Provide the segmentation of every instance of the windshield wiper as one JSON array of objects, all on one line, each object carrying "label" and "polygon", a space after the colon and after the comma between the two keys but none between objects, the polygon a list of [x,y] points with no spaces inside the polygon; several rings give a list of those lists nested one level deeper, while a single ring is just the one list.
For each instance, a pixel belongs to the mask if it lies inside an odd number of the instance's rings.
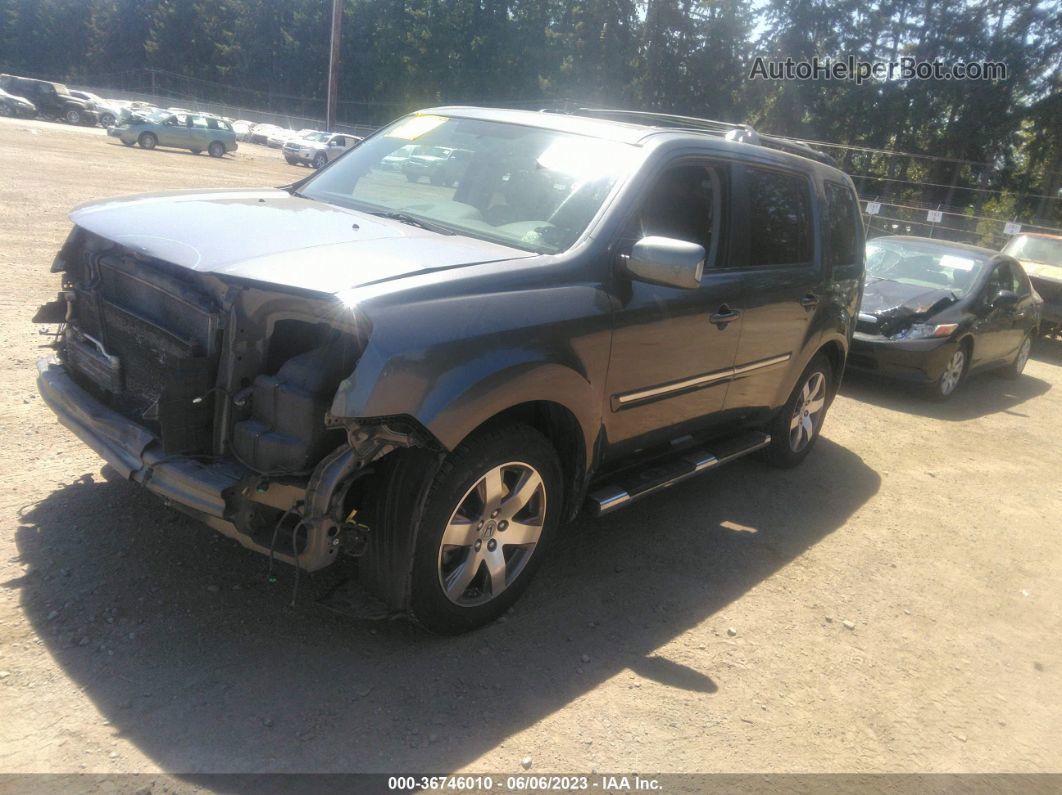
[{"label": "windshield wiper", "polygon": [[446,227],[429,222],[412,215],[406,213],[394,211],[368,211],[368,214],[386,219],[393,220],[440,234],[447,235],[454,235],[457,233]]}]

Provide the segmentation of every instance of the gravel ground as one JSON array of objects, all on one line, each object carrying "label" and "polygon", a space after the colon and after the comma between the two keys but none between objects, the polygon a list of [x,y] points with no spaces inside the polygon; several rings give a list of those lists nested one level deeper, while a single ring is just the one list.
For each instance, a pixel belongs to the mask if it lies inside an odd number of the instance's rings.
[{"label": "gravel ground", "polygon": [[175,151],[127,149],[95,130],[3,119],[0,128],[0,227],[2,380],[0,483],[0,772],[238,772],[243,771],[520,772],[527,756],[533,771],[1061,772],[1062,768],[1062,658],[1059,451],[1062,447],[1062,344],[1042,343],[1021,380],[975,378],[947,405],[928,404],[895,387],[851,380],[836,401],[817,449],[801,468],[783,473],[743,461],[605,519],[577,521],[512,616],[482,631],[458,638],[433,638],[402,623],[367,623],[330,613],[312,600],[316,583],[306,583],[293,609],[289,569],[268,584],[264,559],[201,527],[118,477],[57,422],[36,396],[33,365],[42,341],[28,318],[58,287],[48,265],[68,231],[67,210],[90,198],[172,188],[281,184],[307,172],[286,165],[275,151],[248,145],[222,161]]}]

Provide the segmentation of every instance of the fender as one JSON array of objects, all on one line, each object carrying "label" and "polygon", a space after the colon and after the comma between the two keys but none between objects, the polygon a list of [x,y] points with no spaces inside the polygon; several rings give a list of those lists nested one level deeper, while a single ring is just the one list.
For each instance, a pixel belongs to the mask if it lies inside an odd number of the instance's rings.
[{"label": "fender", "polygon": [[430,296],[415,302],[360,307],[372,330],[353,373],[339,385],[330,411],[332,420],[408,416],[429,432],[444,450],[452,450],[482,423],[515,406],[540,400],[560,405],[574,416],[583,434],[583,450],[592,451],[601,422],[601,410],[611,335],[611,308],[601,288],[593,283],[563,283],[561,269],[539,269],[537,276],[554,280],[549,286],[520,284],[488,293],[468,292],[458,298]]}]

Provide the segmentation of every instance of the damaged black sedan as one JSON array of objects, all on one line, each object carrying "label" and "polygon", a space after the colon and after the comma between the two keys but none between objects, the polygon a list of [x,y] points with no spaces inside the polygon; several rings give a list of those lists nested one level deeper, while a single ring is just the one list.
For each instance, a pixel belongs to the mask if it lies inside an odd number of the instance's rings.
[{"label": "damaged black sedan", "polygon": [[866,249],[866,283],[848,367],[920,384],[933,398],[947,399],[970,373],[998,368],[1013,378],[1022,375],[1041,316],[1042,302],[1019,263],[1011,257],[980,247],[919,237],[895,236],[869,240]]}]

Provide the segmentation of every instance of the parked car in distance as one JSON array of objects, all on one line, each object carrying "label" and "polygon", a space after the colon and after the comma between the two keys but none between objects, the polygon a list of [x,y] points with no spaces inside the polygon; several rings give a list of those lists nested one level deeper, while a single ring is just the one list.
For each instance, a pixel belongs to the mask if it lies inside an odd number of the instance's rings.
[{"label": "parked car in distance", "polygon": [[89,101],[72,96],[64,84],[15,76],[7,74],[0,74],[0,88],[13,95],[22,97],[32,103],[40,115],[46,118],[63,120],[70,124],[83,125],[96,125],[98,118]]},{"label": "parked car in distance", "polygon": [[[39,362],[38,390],[59,419],[122,474],[247,547],[309,572],[349,556],[360,558],[357,577],[391,610],[440,633],[469,630],[502,615],[526,587],[552,541],[582,508],[601,515],[755,451],[775,466],[795,467],[812,451],[841,378],[863,278],[863,229],[852,180],[825,162],[707,132],[572,116],[496,109],[439,108],[398,119],[323,169],[285,188],[202,190],[102,200],[75,209],[73,230],[51,268],[63,278],[59,299],[40,308],[35,322],[63,324],[54,361]],[[378,170],[383,159],[412,144],[474,154],[459,188],[408,183]],[[665,527],[633,544],[667,543]]]},{"label": "parked car in distance", "polygon": [[253,126],[249,134],[249,141],[257,144],[266,145],[269,137],[271,135],[280,128],[275,125],[267,123],[261,123]]},{"label": "parked car in distance", "polygon": [[317,131],[310,129],[306,129],[298,131],[277,127],[267,136],[266,145],[272,148],[282,148],[285,143],[291,140],[294,140]]},{"label": "parked car in distance", "polygon": [[93,93],[84,91],[70,89],[71,96],[85,100],[91,103],[98,116],[100,125],[104,127],[110,127],[116,123],[120,115],[121,107],[112,101],[104,99]]},{"label": "parked car in distance", "polygon": [[463,177],[473,153],[466,149],[451,148],[435,146],[423,148],[406,159],[401,168],[408,181],[415,182],[426,177],[432,185],[452,187]]},{"label": "parked car in distance", "polygon": [[411,155],[415,153],[419,148],[417,145],[407,145],[400,148],[393,153],[382,158],[378,167],[380,170],[397,171],[401,171],[402,167]]},{"label": "parked car in distance", "polygon": [[1036,294],[1019,262],[1008,255],[975,246],[912,236],[889,236],[872,239],[866,245],[866,282],[849,359],[852,368],[919,384],[934,399],[948,399],[969,374],[999,368],[1011,377],[1019,377],[1026,365],[1040,320],[1042,299]]},{"label": "parked car in distance", "polygon": [[0,88],[0,116],[30,118],[34,118],[37,114],[37,108],[33,103],[23,97],[8,93],[8,92]]},{"label": "parked car in distance", "polygon": [[305,136],[287,141],[282,148],[285,159],[289,164],[311,166],[318,170],[363,139],[359,137],[344,133],[328,133],[315,131]]},{"label": "parked car in distance", "polygon": [[231,123],[238,141],[247,141],[254,126],[252,122],[245,120],[237,120]]},{"label": "parked car in distance", "polygon": [[1031,280],[1032,286],[1043,299],[1042,316],[1040,330],[1043,334],[1062,335],[1062,236],[1037,233],[1022,233],[1013,237],[1004,247],[1002,251],[1018,260]]},{"label": "parked car in distance", "polygon": [[130,146],[137,144],[146,150],[161,146],[187,149],[197,154],[206,150],[212,157],[222,157],[225,153],[235,151],[238,147],[235,134],[227,122],[217,117],[201,114],[175,114],[164,110],[144,116],[135,113],[128,122],[108,129],[108,135],[117,138],[124,144]]}]

